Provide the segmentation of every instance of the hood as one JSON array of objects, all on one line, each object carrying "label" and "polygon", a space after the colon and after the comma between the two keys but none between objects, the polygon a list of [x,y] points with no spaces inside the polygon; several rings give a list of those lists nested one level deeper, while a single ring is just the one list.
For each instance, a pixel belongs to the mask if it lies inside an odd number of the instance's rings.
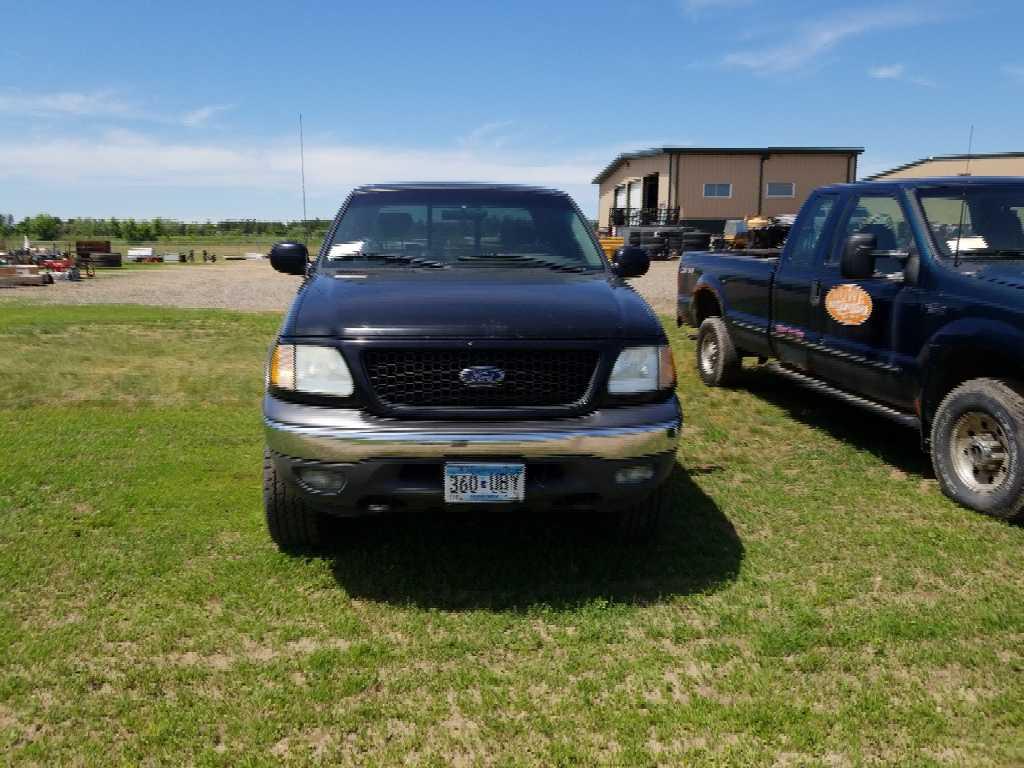
[{"label": "hood", "polygon": [[961,262],[960,267],[961,272],[974,278],[998,285],[1016,289],[1024,289],[1024,260],[1012,260],[988,261],[972,261],[966,260]]},{"label": "hood", "polygon": [[628,285],[607,273],[577,274],[538,270],[511,269],[412,270],[389,268],[358,273],[340,273],[329,270],[316,272],[300,290],[282,330],[283,336],[362,337],[421,337],[585,339],[661,339],[664,330],[644,300]]}]

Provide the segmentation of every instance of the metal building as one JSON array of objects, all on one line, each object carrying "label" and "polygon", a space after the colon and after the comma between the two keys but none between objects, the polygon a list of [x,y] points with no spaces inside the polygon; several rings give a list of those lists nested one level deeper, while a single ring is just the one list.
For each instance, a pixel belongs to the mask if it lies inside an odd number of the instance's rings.
[{"label": "metal building", "polygon": [[1007,152],[1001,153],[964,155],[958,154],[934,156],[914,161],[872,176],[867,180],[887,180],[903,178],[921,178],[965,175],[980,176],[1024,176],[1024,152]]},{"label": "metal building", "polygon": [[770,216],[795,213],[812,190],[821,185],[855,180],[857,171],[857,161],[864,148],[805,147],[722,148],[662,147],[621,154],[599,173],[592,183],[599,184],[599,225],[603,230],[613,226],[660,225],[682,222],[719,230],[724,220],[757,215]]}]

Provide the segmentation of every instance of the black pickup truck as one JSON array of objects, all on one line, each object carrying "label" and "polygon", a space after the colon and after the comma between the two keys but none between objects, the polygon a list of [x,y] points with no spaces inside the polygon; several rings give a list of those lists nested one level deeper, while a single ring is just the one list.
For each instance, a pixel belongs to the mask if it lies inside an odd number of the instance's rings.
[{"label": "black pickup truck", "polygon": [[641,249],[625,249],[614,265],[606,262],[593,231],[568,195],[550,190],[512,186],[457,184],[405,184],[359,187],[342,205],[313,264],[301,243],[280,243],[271,250],[271,263],[278,271],[306,276],[270,352],[263,411],[267,448],[264,465],[264,502],[270,535],[282,549],[313,547],[319,542],[324,515],[351,516],[463,504],[510,511],[526,505],[559,511],[580,508],[611,513],[626,534],[649,532],[665,500],[662,485],[673,467],[682,418],[675,392],[675,367],[664,330],[650,307],[623,279],[646,273],[649,258]]},{"label": "black pickup truck", "polygon": [[781,252],[690,253],[679,266],[677,320],[698,326],[697,363],[702,380],[715,387],[735,380],[744,357],[758,358],[796,381],[919,428],[924,449],[930,453],[942,491],[963,505],[1004,518],[1020,517],[1024,497],[1024,178],[955,177],[836,185],[816,190],[805,203]]}]

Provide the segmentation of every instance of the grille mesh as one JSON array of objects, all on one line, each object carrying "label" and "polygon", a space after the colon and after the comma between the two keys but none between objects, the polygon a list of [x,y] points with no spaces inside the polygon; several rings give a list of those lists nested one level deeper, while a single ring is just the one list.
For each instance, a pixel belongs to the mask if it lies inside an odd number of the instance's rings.
[{"label": "grille mesh", "polygon": [[[584,398],[598,360],[597,350],[567,350],[382,349],[364,351],[363,360],[368,379],[378,398],[387,405],[419,407],[466,407],[569,406]],[[504,371],[505,377],[501,384],[493,387],[469,387],[460,381],[459,372],[474,366],[494,366]]]}]

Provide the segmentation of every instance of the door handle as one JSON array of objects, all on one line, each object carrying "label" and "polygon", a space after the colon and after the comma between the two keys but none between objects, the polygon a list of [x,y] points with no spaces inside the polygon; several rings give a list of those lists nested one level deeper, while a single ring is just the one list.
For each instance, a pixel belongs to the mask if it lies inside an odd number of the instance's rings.
[{"label": "door handle", "polygon": [[810,299],[810,304],[817,307],[820,303],[821,297],[821,280],[815,280],[811,282]]}]

